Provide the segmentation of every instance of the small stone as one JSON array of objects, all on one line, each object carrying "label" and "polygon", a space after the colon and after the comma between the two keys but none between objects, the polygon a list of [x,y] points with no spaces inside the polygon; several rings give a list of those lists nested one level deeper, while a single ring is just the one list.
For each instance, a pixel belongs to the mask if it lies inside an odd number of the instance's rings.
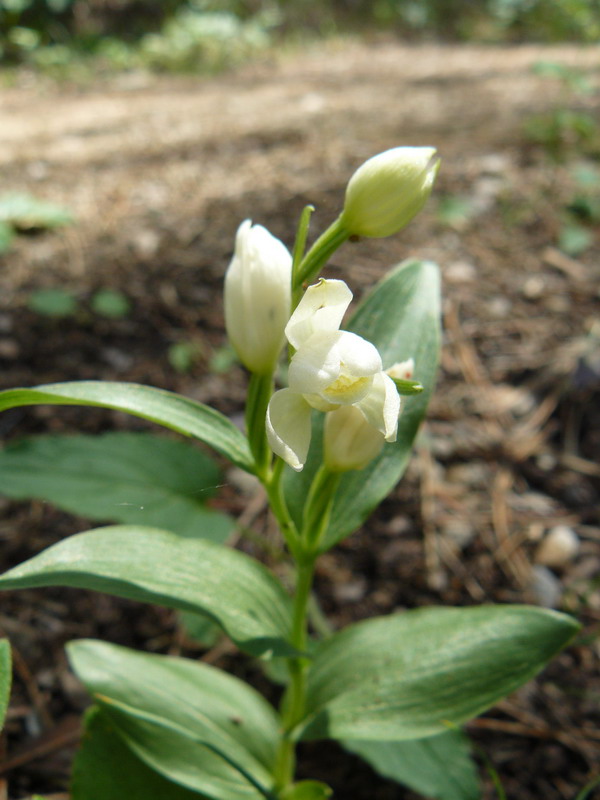
[{"label": "small stone", "polygon": [[538,564],[553,568],[563,568],[571,562],[578,553],[580,544],[579,539],[575,532],[571,528],[561,525],[550,529],[540,544],[535,555],[535,560]]},{"label": "small stone", "polygon": [[522,286],[522,292],[525,297],[532,300],[537,299],[544,293],[546,283],[541,275],[532,275],[526,279]]},{"label": "small stone", "polygon": [[18,358],[20,353],[18,343],[15,339],[6,339],[2,338],[0,341],[0,358],[4,358],[8,360],[12,360]]},{"label": "small stone", "polygon": [[474,526],[465,519],[457,518],[449,520],[443,529],[443,535],[462,550],[470,544],[474,539],[477,532]]},{"label": "small stone", "polygon": [[548,569],[544,566],[538,564],[533,567],[531,574],[530,590],[533,595],[535,602],[539,605],[546,608],[555,608],[559,605],[562,594],[562,586],[560,580]]},{"label": "small stone", "polygon": [[236,467],[233,467],[227,471],[226,476],[227,482],[233,485],[238,491],[247,496],[253,496],[258,490],[260,486],[260,483],[256,477],[241,469]]},{"label": "small stone", "polygon": [[356,602],[363,599],[367,591],[367,580],[361,577],[350,581],[341,583],[333,587],[333,593],[337,601],[341,603],[350,602]]},{"label": "small stone", "polygon": [[472,263],[464,261],[456,261],[449,264],[444,270],[444,278],[449,281],[455,283],[461,283],[473,281],[476,277],[477,273],[476,267]]}]

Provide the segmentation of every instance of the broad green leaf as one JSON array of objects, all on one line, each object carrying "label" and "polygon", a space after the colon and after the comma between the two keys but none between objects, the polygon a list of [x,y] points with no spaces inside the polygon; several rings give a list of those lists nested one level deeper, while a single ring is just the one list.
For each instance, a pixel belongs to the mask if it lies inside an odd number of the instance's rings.
[{"label": "broad green leaf", "polygon": [[364,759],[381,775],[405,785],[425,796],[439,800],[480,800],[480,789],[476,766],[470,756],[470,742],[462,732],[451,730],[433,737],[416,740],[394,741],[356,741],[350,740],[341,742],[346,749]]},{"label": "broad green leaf", "polygon": [[333,793],[331,788],[322,782],[307,780],[293,785],[281,793],[281,800],[327,800]]},{"label": "broad green leaf", "polygon": [[10,445],[0,452],[0,494],[15,499],[34,498],[46,500],[65,510],[96,520],[146,525],[172,531],[185,536],[196,536],[223,543],[232,530],[234,522],[225,515],[207,508],[205,504],[220,484],[220,471],[212,459],[189,443],[141,433],[109,433],[103,435],[43,436],[25,439]]},{"label": "broad green leaf", "polygon": [[[179,624],[187,637],[207,648],[213,647],[222,635],[221,629],[212,620],[200,615],[187,612],[179,612],[178,617]],[[263,662],[265,664],[272,662]]]},{"label": "broad green leaf", "polygon": [[85,728],[81,744],[74,761],[71,783],[71,800],[116,800],[121,797],[130,800],[191,800],[202,800],[206,797],[165,779],[162,775],[151,769],[132,752],[120,737],[116,728],[107,714],[103,714],[98,707],[93,707],[86,715]]},{"label": "broad green leaf", "polygon": [[75,535],[54,545],[0,577],[0,590],[49,586],[66,586],[100,591],[126,598],[206,615],[219,624],[240,648],[254,655],[272,654],[286,657],[295,651],[287,642],[291,625],[291,601],[282,586],[265,567],[244,553],[201,539],[185,538],[167,531],[139,526],[110,526]]},{"label": "broad green leaf", "polygon": [[0,411],[16,407],[41,404],[94,406],[119,410],[151,421],[186,435],[199,439],[227,457],[243,469],[253,472],[253,461],[246,438],[224,415],[209,407],[177,394],[151,387],[129,383],[92,381],[83,381],[39,386],[30,389],[20,388],[0,392]]},{"label": "broad green leaf", "polygon": [[447,730],[448,725],[458,725],[482,712],[531,678],[569,641],[579,628],[575,619],[559,613],[533,607],[508,605],[465,608],[427,608],[358,623],[324,641],[316,652],[308,677],[307,717],[302,726],[302,739],[325,738],[388,741],[424,738]]},{"label": "broad green leaf", "polygon": [[0,730],[3,726],[9,701],[12,677],[11,658],[11,654],[10,645],[7,639],[0,639]]},{"label": "broad green leaf", "polygon": [[[279,719],[273,708],[254,690],[238,679],[205,664],[185,659],[145,654],[98,641],[82,640],[68,645],[69,657],[74,670],[127,744],[148,766],[181,785],[219,800],[250,800],[268,796],[279,743]],[[262,795],[259,786],[266,787]]]},{"label": "broad green leaf", "polygon": [[[411,357],[415,360],[414,376],[425,388],[421,394],[402,398],[402,409],[396,442],[385,445],[381,455],[364,470],[349,472],[343,477],[335,499],[329,526],[325,536],[323,549],[327,549],[358,528],[375,507],[384,499],[401,477],[407,465],[414,439],[424,415],[434,384],[439,351],[440,325],[439,277],[437,267],[429,262],[407,261],[389,274],[360,305],[350,321],[348,328],[374,343],[380,351],[385,368]],[[307,493],[317,468],[322,460],[322,415],[315,414],[312,443],[308,462],[300,474],[287,468],[285,478],[285,494],[290,509],[296,521],[300,521]]]},{"label": "broad green leaf", "polygon": [[72,216],[67,210],[53,203],[48,202],[27,194],[12,193],[0,196],[0,221],[6,222],[18,229],[32,229],[36,228],[49,229],[59,227],[72,222]]}]

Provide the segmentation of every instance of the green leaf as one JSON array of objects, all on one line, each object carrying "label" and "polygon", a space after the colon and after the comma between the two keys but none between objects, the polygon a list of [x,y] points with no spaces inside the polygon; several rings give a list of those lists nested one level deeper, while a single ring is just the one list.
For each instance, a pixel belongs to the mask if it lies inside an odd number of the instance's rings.
[{"label": "green leaf", "polygon": [[0,639],[0,730],[3,726],[9,702],[12,676],[11,659],[11,654],[10,645],[7,639]]},{"label": "green leaf", "polygon": [[118,432],[101,435],[43,436],[24,439],[0,451],[0,494],[14,499],[35,498],[48,501],[65,510],[96,520],[146,525],[172,531],[185,536],[196,536],[223,543],[232,530],[234,522],[225,515],[207,508],[205,503],[214,493],[220,482],[220,472],[213,460],[200,450],[183,441],[175,441],[150,434]]},{"label": "green leaf", "polygon": [[11,224],[14,228],[27,230],[36,228],[49,229],[59,227],[72,222],[72,216],[67,210],[55,204],[38,199],[31,195],[14,193],[3,195],[0,199],[0,221]]},{"label": "green leaf", "polygon": [[41,315],[56,318],[64,318],[75,315],[77,308],[77,303],[76,299],[72,293],[66,290],[59,288],[41,289],[32,293],[28,299],[27,304],[30,310]]},{"label": "green leaf", "polygon": [[245,554],[205,540],[185,538],[169,532],[140,526],[112,526],[81,533],[61,541],[0,577],[0,590],[49,586],[65,586],[95,590],[134,600],[207,615],[219,624],[241,649],[258,656],[268,653],[287,657],[296,651],[287,643],[291,625],[291,601],[281,585],[266,568]]},{"label": "green leaf", "polygon": [[558,246],[565,253],[572,256],[577,256],[581,254],[593,244],[594,240],[594,234],[586,227],[572,223],[564,225],[560,230]]},{"label": "green leaf", "polygon": [[15,232],[12,226],[9,224],[0,220],[0,255],[8,251],[15,237]]},{"label": "green leaf", "polygon": [[118,319],[126,317],[130,313],[131,305],[128,299],[122,292],[108,288],[97,290],[91,300],[91,306],[94,312],[102,316],[113,319]]},{"label": "green leaf", "polygon": [[470,742],[462,732],[451,730],[433,737],[416,740],[394,741],[356,741],[348,740],[341,743],[346,749],[367,761],[379,774],[409,787],[413,790],[436,800],[479,800],[481,795],[476,766],[470,756]]},{"label": "green leaf", "polygon": [[566,615],[534,607],[509,605],[466,608],[427,608],[358,623],[324,641],[316,653],[308,677],[307,717],[300,733],[304,739],[325,738],[388,741],[424,738],[447,730],[448,725],[458,725],[485,710],[531,678],[569,641],[579,628],[578,623]]},{"label": "green leaf", "polygon": [[331,788],[322,782],[307,780],[293,785],[281,793],[281,800],[325,800],[333,795]]},{"label": "green leaf", "polygon": [[[185,635],[206,648],[210,648],[214,646],[222,635],[221,629],[212,620],[200,615],[187,612],[179,612],[178,617],[178,621]],[[263,662],[264,664],[271,663],[272,660],[268,662]]]},{"label": "green leaf", "polygon": [[202,800],[204,796],[165,779],[162,775],[151,769],[132,752],[118,734],[118,730],[111,721],[107,714],[103,714],[98,707],[93,707],[86,715],[85,728],[81,744],[74,761],[72,776],[71,794],[72,800],[114,800],[119,797],[131,800]]},{"label": "green leaf", "polygon": [[[322,549],[328,549],[358,528],[375,507],[384,499],[401,477],[408,463],[414,439],[424,416],[434,383],[439,351],[440,326],[439,275],[437,267],[429,262],[407,261],[389,274],[360,305],[350,321],[348,328],[374,343],[380,351],[385,368],[412,357],[415,362],[414,376],[425,390],[416,396],[403,398],[397,441],[386,445],[381,454],[365,470],[349,472],[344,475],[336,495],[329,525]],[[322,415],[315,414],[312,443],[308,461],[303,471],[298,473],[287,468],[285,475],[285,492],[287,503],[296,522],[300,524],[306,496],[315,473],[322,460]]]},{"label": "green leaf", "polygon": [[151,387],[130,383],[90,381],[41,385],[32,389],[20,388],[0,392],[0,411],[11,408],[38,404],[95,406],[119,410],[151,421],[163,426],[203,441],[247,471],[253,472],[253,462],[246,438],[224,415],[209,407],[174,393]]},{"label": "green leaf", "polygon": [[68,653],[73,668],[127,744],[148,766],[181,785],[217,800],[255,800],[269,796],[279,741],[279,719],[273,708],[254,690],[238,679],[205,664],[184,659],[138,653],[125,648],[97,641],[83,640],[68,645]]}]

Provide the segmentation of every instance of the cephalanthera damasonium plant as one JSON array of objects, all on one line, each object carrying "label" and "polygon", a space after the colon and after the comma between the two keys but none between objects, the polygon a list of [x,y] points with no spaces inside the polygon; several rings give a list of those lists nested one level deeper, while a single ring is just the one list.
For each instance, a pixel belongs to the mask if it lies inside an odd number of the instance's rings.
[{"label": "cephalanthera damasonium plant", "polygon": [[[479,797],[475,773],[460,726],[532,677],[574,636],[578,623],[563,614],[534,607],[507,605],[462,608],[430,607],[363,621],[332,633],[309,624],[314,570],[318,557],[356,530],[396,484],[404,470],[433,385],[439,346],[439,283],[436,265],[413,260],[400,264],[372,290],[342,327],[353,294],[344,281],[318,277],[329,256],[349,237],[387,237],[404,227],[428,200],[439,164],[434,147],[399,147],[371,158],[350,178],[341,215],[305,253],[310,207],[301,216],[293,254],[263,227],[242,221],[225,281],[225,320],[230,341],[250,374],[245,435],[218,411],[173,393],[136,384],[101,382],[62,383],[0,392],[0,409],[43,403],[101,406],[131,413],[204,442],[262,482],[295,572],[292,589],[249,555],[211,540],[210,531],[198,529],[191,537],[140,525],[114,525],[84,532],[60,542],[0,577],[2,590],[57,585],[93,589],[197,614],[217,625],[245,653],[262,661],[269,676],[283,686],[277,708],[239,679],[199,661],[146,654],[98,641],[76,641],[67,646],[71,665],[94,699],[72,779],[72,800],[192,800],[197,797],[218,800],[318,800],[332,795],[325,782],[295,779],[297,744],[308,740],[335,739],[386,776],[443,800]],[[276,389],[274,374],[287,353],[287,386]],[[6,642],[0,650],[5,677],[9,660]]]}]

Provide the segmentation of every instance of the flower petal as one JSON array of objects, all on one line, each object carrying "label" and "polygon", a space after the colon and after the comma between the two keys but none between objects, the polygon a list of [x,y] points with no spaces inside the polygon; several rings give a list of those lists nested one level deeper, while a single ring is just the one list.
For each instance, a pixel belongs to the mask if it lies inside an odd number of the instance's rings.
[{"label": "flower petal", "polygon": [[414,373],[414,358],[410,358],[405,361],[396,363],[384,371],[393,379],[406,380],[411,380]]},{"label": "flower petal", "polygon": [[383,434],[368,423],[364,415],[357,406],[342,406],[337,410],[327,414],[325,419],[324,438],[324,460],[327,467],[333,471],[360,470],[367,466],[380,452],[384,444]]},{"label": "flower petal", "polygon": [[358,335],[347,331],[342,331],[338,343],[339,353],[343,371],[357,377],[374,375],[382,370],[382,363],[380,354],[374,345]]},{"label": "flower petal", "polygon": [[368,422],[385,436],[386,442],[395,441],[397,434],[398,418],[400,411],[400,398],[392,379],[381,371],[374,378],[371,390],[363,400],[356,404],[364,414]]},{"label": "flower petal", "polygon": [[316,331],[327,332],[337,331],[353,296],[346,283],[340,280],[332,280],[321,279],[317,284],[309,286],[286,326],[285,333],[290,343],[294,348],[299,349]]},{"label": "flower petal", "polygon": [[272,396],[267,410],[266,423],[267,436],[271,449],[296,471],[302,470],[307,457],[311,436],[311,408],[301,395],[288,389],[283,389],[278,391]]},{"label": "flower petal", "polygon": [[293,391],[305,394],[318,394],[337,379],[340,373],[340,358],[337,345],[342,334],[337,331],[325,333],[316,333],[304,342],[292,358],[289,366],[288,379],[289,386]]}]

